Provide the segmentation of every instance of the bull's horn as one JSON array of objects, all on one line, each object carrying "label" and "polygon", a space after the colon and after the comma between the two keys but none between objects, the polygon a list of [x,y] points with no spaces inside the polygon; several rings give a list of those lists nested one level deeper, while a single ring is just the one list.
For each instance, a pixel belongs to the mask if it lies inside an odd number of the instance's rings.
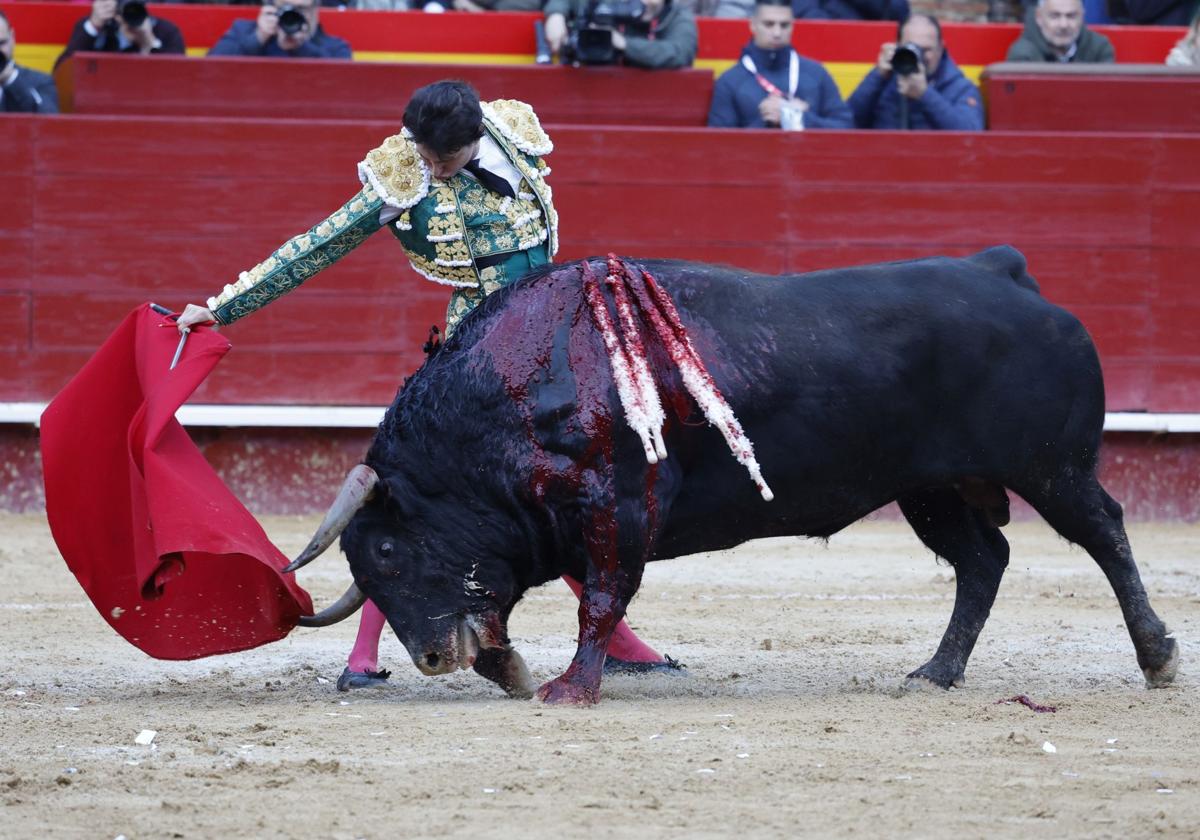
[{"label": "bull's horn", "polygon": [[371,497],[379,480],[375,471],[367,465],[359,464],[351,470],[337,496],[317,531],[301,554],[282,570],[286,573],[293,572],[310,562],[326,550],[341,533],[354,515]]},{"label": "bull's horn", "polygon": [[355,584],[351,583],[348,589],[334,604],[322,611],[312,616],[301,616],[298,620],[298,625],[304,627],[325,627],[336,623],[348,617],[361,608],[367,597],[361,592]]}]

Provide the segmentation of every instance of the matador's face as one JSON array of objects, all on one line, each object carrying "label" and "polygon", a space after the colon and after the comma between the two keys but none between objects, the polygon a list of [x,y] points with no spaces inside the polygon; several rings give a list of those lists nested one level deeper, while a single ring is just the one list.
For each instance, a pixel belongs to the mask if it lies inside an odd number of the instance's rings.
[{"label": "matador's face", "polygon": [[441,180],[447,180],[457,173],[468,163],[478,155],[480,141],[476,141],[455,151],[440,154],[429,147],[419,143],[415,144],[417,152],[429,168],[434,178]]}]

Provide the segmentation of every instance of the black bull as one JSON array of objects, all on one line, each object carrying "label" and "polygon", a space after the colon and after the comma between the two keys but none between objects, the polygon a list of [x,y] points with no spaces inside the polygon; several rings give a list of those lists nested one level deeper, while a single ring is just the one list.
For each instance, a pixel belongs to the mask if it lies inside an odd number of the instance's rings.
[{"label": "black bull", "polygon": [[[894,499],[924,545],[955,566],[957,592],[950,623],[933,658],[910,674],[910,682],[946,688],[962,682],[967,661],[993,603],[1010,552],[999,526],[1008,523],[1008,489],[1026,499],[1060,535],[1088,550],[1114,588],[1148,686],[1166,685],[1177,671],[1178,647],[1148,602],[1123,527],[1121,509],[1095,477],[1104,416],[1103,380],[1094,344],[1076,317],[1042,299],[1020,253],[1004,246],[966,258],[936,258],[780,277],[685,262],[651,261],[642,265],[674,301],[682,327],[747,434],[775,500],[765,500],[683,385],[677,359],[650,328],[645,305],[633,307],[644,355],[662,398],[666,457],[653,465],[626,421],[595,312],[588,304],[581,277],[607,274],[604,261],[548,267],[491,296],[399,391],[370,448],[296,568],[328,546],[339,531],[357,589],[328,611],[342,617],[368,596],[382,611],[419,668],[428,675],[471,666],[517,696],[531,691],[528,672],[506,638],[507,617],[526,590],[567,573],[583,582],[577,655],[565,673],[536,691],[547,702],[595,703],[610,635],[639,586],[645,562],[731,547],[751,539],[784,535],[829,536]],[[603,308],[620,323],[613,284],[601,283]]]}]

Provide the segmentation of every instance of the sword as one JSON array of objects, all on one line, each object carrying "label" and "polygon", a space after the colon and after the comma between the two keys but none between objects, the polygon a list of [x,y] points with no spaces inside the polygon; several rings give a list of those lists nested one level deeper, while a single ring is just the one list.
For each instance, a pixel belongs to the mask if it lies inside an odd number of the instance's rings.
[{"label": "sword", "polygon": [[[175,369],[183,351],[188,338],[190,334],[190,328],[186,327],[181,330],[181,337],[169,367],[169,371]],[[155,303],[149,303],[150,308],[157,313],[166,317],[174,317],[170,310]]]},{"label": "sword", "polygon": [[176,366],[184,349],[185,345],[190,334],[190,328],[184,327],[181,331],[181,337],[170,365],[169,370],[173,370]]}]

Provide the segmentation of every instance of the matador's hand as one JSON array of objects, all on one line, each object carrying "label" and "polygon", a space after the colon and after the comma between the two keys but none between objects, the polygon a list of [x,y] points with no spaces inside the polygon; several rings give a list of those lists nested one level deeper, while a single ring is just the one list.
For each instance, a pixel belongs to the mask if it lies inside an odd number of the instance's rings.
[{"label": "matador's hand", "polygon": [[178,329],[182,332],[196,325],[215,323],[216,320],[212,312],[207,308],[192,304],[188,304],[176,322]]}]

